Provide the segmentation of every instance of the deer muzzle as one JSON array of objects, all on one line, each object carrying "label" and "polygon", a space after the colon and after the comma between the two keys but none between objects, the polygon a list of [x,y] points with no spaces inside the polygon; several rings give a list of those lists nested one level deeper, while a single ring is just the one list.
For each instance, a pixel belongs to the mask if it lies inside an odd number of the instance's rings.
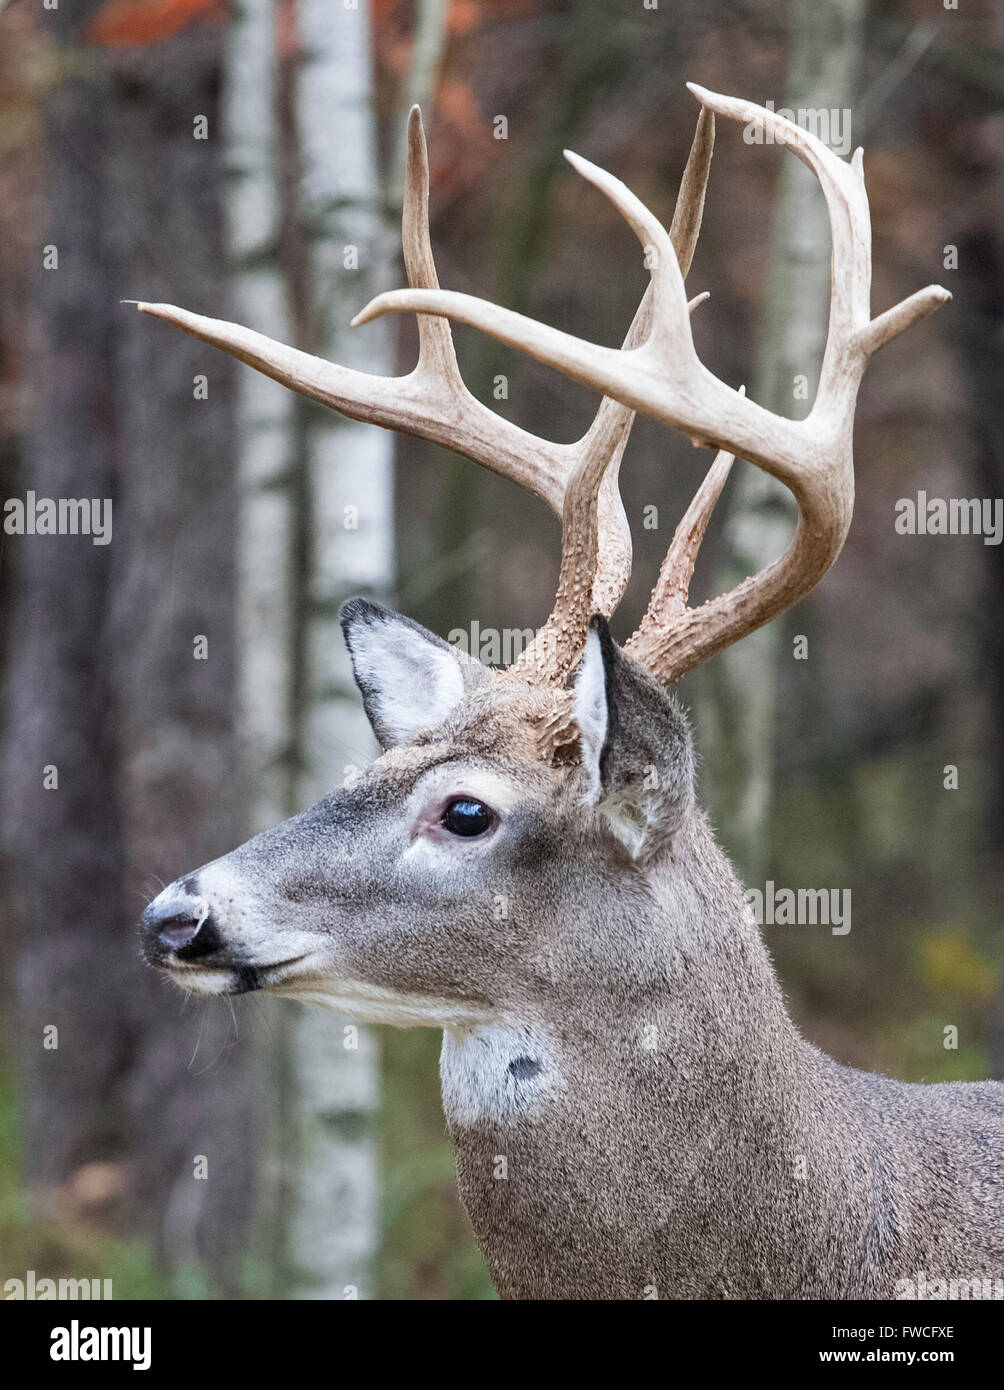
[{"label": "deer muzzle", "polygon": [[[246,925],[241,930],[240,911],[234,907],[234,883],[228,878],[223,886],[214,880],[214,866],[208,866],[167,886],[146,908],[141,919],[141,944],[146,962],[166,974],[183,990],[203,994],[239,994],[274,986],[284,980],[288,971],[306,958],[315,943],[290,938],[288,951],[275,950],[276,943],[249,940]],[[305,948],[294,955],[295,946],[301,945]]]}]

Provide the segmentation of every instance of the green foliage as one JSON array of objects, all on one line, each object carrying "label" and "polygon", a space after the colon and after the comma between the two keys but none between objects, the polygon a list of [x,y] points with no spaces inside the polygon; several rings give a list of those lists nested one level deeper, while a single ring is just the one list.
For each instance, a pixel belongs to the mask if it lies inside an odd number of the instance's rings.
[{"label": "green foliage", "polygon": [[377,1273],[378,1297],[389,1299],[490,1299],[496,1297],[457,1194],[452,1150],[446,1135],[441,1105],[438,1061],[442,1035],[437,1030],[420,1028],[407,1030],[383,1029],[383,1099],[382,1112],[383,1226]]},{"label": "green foliage", "polygon": [[[845,1063],[914,1081],[978,1080],[988,1077],[992,1003],[999,986],[999,927],[991,905],[996,898],[979,855],[979,810],[983,793],[979,767],[960,766],[960,790],[943,788],[940,764],[925,751],[835,769],[824,785],[819,778],[777,787],[772,830],[772,876],[778,885],[852,889],[853,925],[847,936],[833,936],[825,926],[781,926],[767,929],[767,939],[802,1031]],[[954,1045],[945,1046],[948,1028],[958,1030]]]},{"label": "green foliage", "polygon": [[85,1224],[57,1218],[36,1210],[22,1180],[18,1140],[18,1119],[13,1077],[6,1060],[0,1055],[0,1253],[0,1287],[7,1278],[25,1278],[28,1270],[34,1270],[37,1277],[111,1280],[115,1299],[161,1299],[173,1296],[164,1274],[156,1268],[149,1251],[138,1241],[119,1241]]}]

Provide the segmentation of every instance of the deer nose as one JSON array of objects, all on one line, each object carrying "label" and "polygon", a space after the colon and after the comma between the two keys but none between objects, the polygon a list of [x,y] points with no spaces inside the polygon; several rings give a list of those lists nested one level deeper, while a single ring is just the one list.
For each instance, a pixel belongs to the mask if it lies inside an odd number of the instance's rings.
[{"label": "deer nose", "polygon": [[183,961],[200,959],[217,951],[223,944],[211,909],[206,899],[165,890],[145,910],[142,921],[148,952],[162,958],[170,956]]}]

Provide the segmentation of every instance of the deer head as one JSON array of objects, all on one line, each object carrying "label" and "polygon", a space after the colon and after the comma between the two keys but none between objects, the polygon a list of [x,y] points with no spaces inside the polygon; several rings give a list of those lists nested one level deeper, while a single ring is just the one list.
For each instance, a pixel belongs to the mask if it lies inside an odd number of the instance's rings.
[{"label": "deer head", "polygon": [[[327,1003],[366,1020],[441,1025],[454,1032],[503,1025],[515,1030],[514,1079],[521,1038],[600,995],[622,1002],[692,969],[703,952],[752,950],[743,932],[723,937],[742,917],[742,895],[709,837],[694,799],[694,756],[687,723],[670,690],[686,672],[790,607],[814,586],[838,556],[853,513],[852,426],[857,388],[872,352],[950,297],[933,285],[877,318],[870,318],[870,226],[860,150],[848,165],[810,134],[767,110],[692,86],[702,110],[669,232],[617,179],[572,154],[573,166],[617,206],[645,247],[652,280],[622,350],[600,347],[474,298],[439,290],[429,242],[427,161],[420,117],[412,111],[402,237],[410,288],[379,296],[355,322],[395,309],[419,314],[420,354],[412,374],[391,380],[347,370],[240,328],[163,305],[139,306],[346,415],[435,440],[528,487],[562,517],[562,558],[554,610],[534,641],[509,670],[490,671],[407,619],[362,598],[346,604],[342,621],[362,699],[384,753],[355,783],[162,891],[143,916],[147,957],[186,990],[216,995],[261,989]],[[760,122],[814,171],[827,198],[833,242],[829,333],[816,403],[801,422],[774,415],[709,373],[694,352],[685,284],[700,226],[717,113],[740,122]],[[629,579],[630,537],[617,491],[617,473],[636,410],[720,451],[674,535],[641,625],[621,650],[606,627]],[[550,444],[495,416],[469,393],[459,374],[448,318],[473,325],[603,393],[593,425],[575,446]],[[691,609],[688,584],[709,517],[736,454],[781,479],[798,501],[798,523],[787,553],[728,593]],[[527,1049],[523,1080],[541,1064]]]}]

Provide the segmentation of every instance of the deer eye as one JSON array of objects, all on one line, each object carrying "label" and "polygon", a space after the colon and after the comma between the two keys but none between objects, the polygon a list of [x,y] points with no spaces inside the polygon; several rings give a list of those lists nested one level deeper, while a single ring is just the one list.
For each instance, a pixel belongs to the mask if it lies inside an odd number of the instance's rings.
[{"label": "deer eye", "polygon": [[483,834],[495,823],[495,813],[481,801],[468,798],[456,798],[447,805],[441,818],[442,825],[452,834],[470,839]]}]

